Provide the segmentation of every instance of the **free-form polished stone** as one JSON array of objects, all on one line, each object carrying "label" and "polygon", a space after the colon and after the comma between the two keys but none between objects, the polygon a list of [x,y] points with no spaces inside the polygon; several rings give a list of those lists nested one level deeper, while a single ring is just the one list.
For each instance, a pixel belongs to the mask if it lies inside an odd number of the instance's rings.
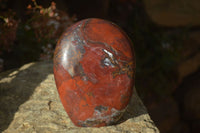
[{"label": "free-form polished stone", "polygon": [[65,109],[72,121],[76,126],[92,126],[97,127],[109,125],[115,123],[123,114],[128,104],[132,94],[132,89],[134,85],[135,63],[134,53],[131,47],[132,43],[124,32],[116,25],[111,22],[100,19],[86,19],[75,24],[66,30],[61,37],[57,44],[54,55],[54,73],[56,84],[61,101]]}]

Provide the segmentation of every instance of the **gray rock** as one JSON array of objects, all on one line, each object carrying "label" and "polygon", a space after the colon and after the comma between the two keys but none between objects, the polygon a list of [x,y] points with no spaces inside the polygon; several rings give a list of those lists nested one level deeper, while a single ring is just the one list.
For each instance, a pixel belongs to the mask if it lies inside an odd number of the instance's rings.
[{"label": "gray rock", "polygon": [[30,63],[25,65],[18,69],[14,70],[7,71],[0,74],[0,132],[7,133],[69,133],[91,133],[93,132],[98,133],[102,132],[107,133],[120,133],[127,132],[125,133],[133,132],[137,133],[142,132],[155,133],[159,132],[148,114],[146,109],[137,94],[135,89],[130,103],[128,107],[126,112],[122,118],[117,124],[110,126],[98,128],[86,127],[88,128],[82,128],[74,126],[70,120],[61,103],[58,95],[54,80],[53,72],[52,70],[54,65],[50,62],[41,62],[37,63]]}]

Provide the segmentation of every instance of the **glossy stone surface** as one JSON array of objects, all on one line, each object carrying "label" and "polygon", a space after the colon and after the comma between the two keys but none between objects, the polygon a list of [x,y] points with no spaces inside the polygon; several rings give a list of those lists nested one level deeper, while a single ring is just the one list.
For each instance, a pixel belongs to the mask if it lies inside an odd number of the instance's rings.
[{"label": "glossy stone surface", "polygon": [[73,25],[64,32],[57,44],[54,55],[54,73],[56,84],[61,101],[65,109],[72,121],[76,126],[88,126],[97,127],[109,125],[115,123],[123,114],[128,104],[132,94],[132,89],[134,85],[135,61],[134,53],[131,47],[132,43],[124,32],[116,25],[111,22],[100,19],[85,19]]}]

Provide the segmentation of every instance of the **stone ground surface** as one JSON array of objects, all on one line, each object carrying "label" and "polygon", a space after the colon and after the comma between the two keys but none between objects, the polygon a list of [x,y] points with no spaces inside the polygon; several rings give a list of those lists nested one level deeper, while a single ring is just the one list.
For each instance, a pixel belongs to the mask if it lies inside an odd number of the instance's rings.
[{"label": "stone ground surface", "polygon": [[85,128],[76,127],[70,120],[61,103],[58,95],[54,80],[53,71],[52,72],[53,66],[52,62],[40,62],[38,63],[30,63],[25,65],[18,69],[7,71],[0,74],[0,132],[7,133],[77,133],[89,133],[93,132],[98,133],[102,132],[107,133],[129,133],[133,132],[138,133],[158,133],[159,131],[152,120],[148,114],[146,109],[137,94],[135,89],[131,101],[128,107],[126,112],[121,120],[115,125],[105,127],[97,128],[93,128],[89,127]]}]

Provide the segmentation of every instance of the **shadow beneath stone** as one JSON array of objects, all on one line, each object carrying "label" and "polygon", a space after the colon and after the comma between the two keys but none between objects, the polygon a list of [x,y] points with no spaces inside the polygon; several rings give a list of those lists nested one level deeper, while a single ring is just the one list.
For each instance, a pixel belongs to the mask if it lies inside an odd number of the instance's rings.
[{"label": "shadow beneath stone", "polygon": [[51,62],[45,63],[40,62],[38,63],[32,63],[25,65],[18,69],[12,70],[7,71],[0,74],[0,132],[1,132],[7,129],[14,118],[15,114],[18,110],[20,106],[21,105],[27,101],[33,93],[36,87],[44,80],[45,80],[48,74],[53,73],[53,65]]},{"label": "shadow beneath stone", "polygon": [[133,91],[133,93],[129,104],[128,105],[126,110],[122,117],[116,124],[118,124],[122,123],[127,120],[131,118],[137,117],[144,114],[148,114],[147,109],[146,109],[138,95],[136,90],[134,86]]}]

